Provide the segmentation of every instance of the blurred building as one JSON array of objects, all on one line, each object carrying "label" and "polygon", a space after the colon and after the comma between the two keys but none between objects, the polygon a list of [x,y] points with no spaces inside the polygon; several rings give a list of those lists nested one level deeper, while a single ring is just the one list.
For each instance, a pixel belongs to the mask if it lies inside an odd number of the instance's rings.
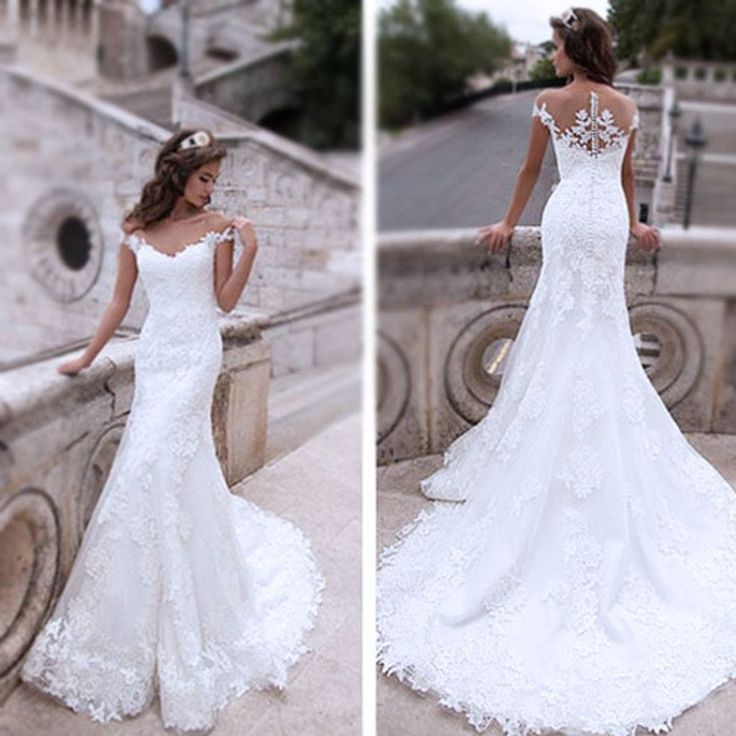
[{"label": "blurred building", "polygon": [[295,46],[295,41],[272,42],[267,37],[289,17],[284,0],[190,0],[188,15],[184,11],[186,3],[152,0],[8,0],[2,11],[3,56],[25,68],[67,83],[108,100],[164,127],[172,127],[171,90],[177,79],[183,75],[195,96],[237,116],[277,131],[292,129],[300,114],[298,102],[284,79],[289,57]]},{"label": "blurred building", "polygon": [[511,56],[506,64],[494,74],[490,75],[479,73],[470,78],[467,82],[471,90],[478,91],[490,87],[498,80],[509,80],[517,82],[529,80],[533,69],[538,62],[548,57],[548,53],[545,44],[534,44],[527,42],[513,42]]}]

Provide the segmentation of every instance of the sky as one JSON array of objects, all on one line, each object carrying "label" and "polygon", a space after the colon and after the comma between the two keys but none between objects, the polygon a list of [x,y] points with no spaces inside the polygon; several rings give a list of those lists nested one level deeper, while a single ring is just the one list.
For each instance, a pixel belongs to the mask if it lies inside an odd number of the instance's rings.
[{"label": "sky", "polygon": [[[485,0],[457,0],[458,6],[474,11],[485,11],[495,24],[505,26],[514,41],[527,41],[537,44],[551,39],[552,30],[548,22],[550,15],[558,15],[570,6],[561,4],[560,0],[515,0],[511,1]],[[609,4],[608,0],[588,0],[583,3],[572,3],[578,7],[588,7],[605,18]]]},{"label": "sky", "polygon": [[[515,41],[538,44],[551,39],[552,30],[548,22],[550,15],[558,15],[569,6],[561,3],[565,0],[456,0],[458,6],[474,12],[484,11],[496,25],[504,26],[511,37]],[[609,4],[608,0],[588,0],[583,3],[572,3],[576,6],[590,8],[605,18]],[[393,0],[380,0],[379,7],[391,7]]]}]

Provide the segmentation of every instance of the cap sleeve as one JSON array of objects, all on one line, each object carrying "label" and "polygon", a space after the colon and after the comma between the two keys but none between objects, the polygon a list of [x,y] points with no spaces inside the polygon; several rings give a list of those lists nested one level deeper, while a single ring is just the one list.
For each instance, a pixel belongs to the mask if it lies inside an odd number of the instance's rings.
[{"label": "cap sleeve", "polygon": [[532,111],[532,118],[538,117],[543,125],[548,128],[551,132],[555,132],[555,125],[553,117],[547,108],[547,102],[538,100],[540,96],[538,96],[534,101]]},{"label": "cap sleeve", "polygon": [[238,230],[232,225],[230,225],[223,230],[215,233],[213,240],[215,245],[228,240],[234,240],[236,244],[242,244]]},{"label": "cap sleeve", "polygon": [[140,245],[140,242],[137,236],[133,233],[128,233],[122,228],[120,228],[120,239],[121,243],[127,246],[134,254],[137,253]]},{"label": "cap sleeve", "polygon": [[233,239],[233,229],[231,225],[220,231],[215,231],[213,237],[213,243],[216,245],[222,242]]},{"label": "cap sleeve", "polygon": [[638,129],[640,121],[639,118],[639,111],[638,106],[635,106],[634,114],[633,114],[629,129],[630,130]]}]

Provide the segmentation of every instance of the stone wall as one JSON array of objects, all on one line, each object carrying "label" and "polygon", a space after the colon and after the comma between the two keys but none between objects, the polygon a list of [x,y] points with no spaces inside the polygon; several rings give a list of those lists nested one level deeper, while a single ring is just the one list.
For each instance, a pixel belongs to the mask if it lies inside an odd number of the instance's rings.
[{"label": "stone wall", "polygon": [[[132,401],[135,338],[112,342],[89,370],[72,378],[55,372],[59,360],[38,362],[0,375],[0,703],[15,685],[22,658],[46,613],[50,610],[69,572],[84,531],[114,459]],[[221,326],[224,346],[223,367],[214,391],[212,422],[218,457],[228,484],[234,484],[263,465],[266,450],[267,402],[270,377],[270,350],[261,336],[259,320],[230,319]]]},{"label": "stone wall", "polygon": [[[486,414],[500,383],[498,377],[488,374],[481,362],[485,348],[495,341],[514,339],[541,267],[540,230],[535,227],[516,227],[508,255],[492,255],[472,244],[475,230],[386,233],[379,238],[378,385],[378,460],[382,463],[439,452]],[[732,231],[664,229],[664,244],[658,255],[647,254],[629,242],[626,266],[626,294],[633,334],[642,333],[656,356],[648,374],[679,425],[685,431],[735,433],[736,429],[736,242]]]},{"label": "stone wall", "polygon": [[288,72],[292,50],[296,46],[293,41],[278,43],[260,53],[244,60],[239,60],[205,74],[198,76],[195,82],[197,97],[223,108],[250,121],[259,122],[270,112],[298,104],[297,100],[286,78]]}]

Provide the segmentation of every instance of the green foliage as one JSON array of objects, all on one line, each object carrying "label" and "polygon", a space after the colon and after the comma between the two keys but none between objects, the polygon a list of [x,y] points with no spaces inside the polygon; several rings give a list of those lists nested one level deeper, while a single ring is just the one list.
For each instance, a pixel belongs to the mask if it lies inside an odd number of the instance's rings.
[{"label": "green foliage", "polygon": [[669,51],[679,58],[727,61],[736,61],[736,34],[732,31],[736,26],[736,0],[700,0],[696,3],[691,0],[611,0],[608,18],[618,33],[617,51],[619,58],[635,63],[640,52],[644,52],[649,59],[659,59]]},{"label": "green foliage", "polygon": [[530,73],[530,78],[535,81],[540,81],[554,79],[556,75],[553,62],[548,57],[537,61],[532,69]]},{"label": "green foliage", "polygon": [[291,67],[291,80],[303,111],[299,139],[315,148],[357,148],[360,143],[360,71],[361,5],[357,0],[292,0],[293,20],[289,25],[272,34],[271,39],[297,38],[301,42],[293,57]]},{"label": "green foliage", "polygon": [[510,88],[513,86],[513,80],[509,77],[500,77],[494,80],[492,87],[493,88],[507,87]]},{"label": "green foliage", "polygon": [[661,69],[654,67],[650,67],[650,68],[639,71],[636,76],[636,83],[650,85],[659,85],[661,82]]},{"label": "green foliage", "polygon": [[437,107],[465,91],[468,78],[477,72],[493,73],[510,54],[511,40],[506,31],[495,26],[485,13],[473,13],[457,8],[454,0],[398,0],[389,8],[380,10],[378,26],[378,53],[379,125],[388,128],[395,128],[415,120],[424,111]]}]

